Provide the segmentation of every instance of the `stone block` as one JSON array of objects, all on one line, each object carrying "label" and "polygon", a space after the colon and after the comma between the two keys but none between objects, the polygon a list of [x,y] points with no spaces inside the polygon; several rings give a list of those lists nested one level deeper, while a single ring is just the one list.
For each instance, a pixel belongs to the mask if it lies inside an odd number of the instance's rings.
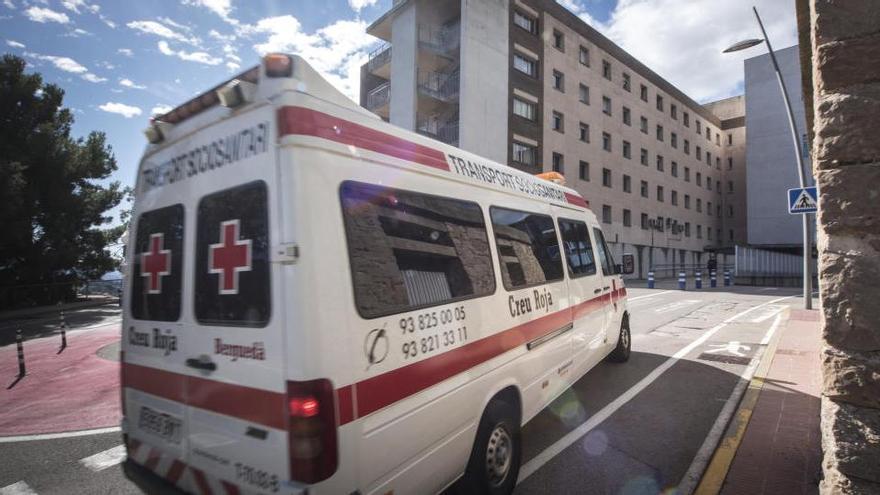
[{"label": "stone block", "polygon": [[824,478],[819,485],[819,493],[823,495],[877,495],[880,491],[880,483],[874,483],[856,478],[852,478],[835,471],[825,471]]},{"label": "stone block", "polygon": [[814,53],[814,64],[816,69],[821,72],[822,76],[817,82],[817,89],[821,92],[836,92],[848,87],[871,83],[880,80],[880,64],[871,62],[880,59],[880,31],[877,34],[840,41],[830,42],[816,46]]},{"label": "stone block", "polygon": [[813,13],[815,41],[819,45],[834,41],[842,40],[874,34],[880,31],[880,3],[875,0],[815,0]]},{"label": "stone block", "polygon": [[848,88],[847,92],[833,93],[817,93],[815,99],[816,105],[815,109],[813,162],[816,169],[827,169],[855,163],[880,163],[880,140],[875,137],[880,120],[880,83],[874,84]]},{"label": "stone block", "polygon": [[829,473],[840,473],[848,477],[880,485],[880,413],[878,409],[866,408],[838,402],[828,398],[822,398],[822,449],[824,454],[823,469],[827,478]]},{"label": "stone block", "polygon": [[852,165],[817,171],[815,175],[820,194],[820,207],[817,222],[828,235],[835,235],[858,231],[880,234],[880,208],[876,205],[880,204],[880,190],[877,186],[880,182],[880,163]]},{"label": "stone block", "polygon": [[832,399],[871,408],[880,410],[880,352],[860,352],[844,351],[830,347],[824,347],[822,355],[823,381],[823,395]]},{"label": "stone block", "polygon": [[819,273],[823,315],[823,337],[828,344],[842,349],[863,352],[880,351],[880,305],[877,300],[878,286],[880,279],[880,263],[877,252],[865,244],[864,240],[852,235],[827,235],[823,232],[820,238]]}]

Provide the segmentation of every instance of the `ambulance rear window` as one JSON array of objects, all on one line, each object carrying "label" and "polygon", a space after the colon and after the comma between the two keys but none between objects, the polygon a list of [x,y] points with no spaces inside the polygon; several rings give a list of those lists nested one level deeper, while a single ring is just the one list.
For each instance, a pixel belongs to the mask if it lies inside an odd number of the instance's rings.
[{"label": "ambulance rear window", "polygon": [[184,207],[178,204],[142,213],[138,219],[131,274],[132,284],[130,303],[133,317],[140,320],[165,321],[175,321],[179,319],[181,306],[182,255],[184,228]]},{"label": "ambulance rear window", "polygon": [[267,203],[267,189],[264,181],[257,181],[208,195],[202,198],[199,204],[196,247],[197,251],[195,271],[195,303],[196,319],[202,324],[260,327],[266,325],[270,316],[269,237]]},{"label": "ambulance rear window", "polygon": [[450,198],[353,182],[345,182],[340,189],[357,310],[363,317],[370,318],[492,294],[496,289],[484,217],[479,204]]}]

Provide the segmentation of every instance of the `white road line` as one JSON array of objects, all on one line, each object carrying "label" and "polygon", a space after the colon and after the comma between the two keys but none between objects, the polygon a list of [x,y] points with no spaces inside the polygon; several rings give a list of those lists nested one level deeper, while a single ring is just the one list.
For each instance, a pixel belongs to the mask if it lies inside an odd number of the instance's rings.
[{"label": "white road line", "polygon": [[784,309],[784,306],[778,305],[768,307],[769,311],[765,314],[760,315],[755,317],[750,320],[751,323],[760,323],[769,319],[776,315]]},{"label": "white road line", "polygon": [[92,471],[97,472],[120,463],[126,458],[126,451],[124,445],[119,445],[117,446],[82,459],[79,462]]},{"label": "white road line", "polygon": [[703,302],[699,300],[683,300],[664,305],[654,309],[654,312],[659,313],[664,313],[674,311],[690,305],[695,304]]},{"label": "white road line", "polygon": [[117,432],[121,431],[120,427],[107,427],[109,428],[104,428],[57,433],[43,434],[12,436],[6,436],[0,437],[0,443],[9,443],[27,441],[34,441],[67,438],[85,436],[108,433]]},{"label": "white road line", "polygon": [[667,290],[662,292],[647,295],[628,298],[628,302],[644,299],[661,295],[672,292],[675,292],[671,290]]},{"label": "white road line", "polygon": [[[750,363],[743,371],[733,391],[727,400],[707,436],[677,488],[679,493],[683,495],[691,495],[696,488],[712,457],[726,429],[761,361],[765,347],[761,347],[755,354]],[[777,313],[773,323],[765,334],[761,341],[762,346],[766,346],[779,326],[782,315]]]},{"label": "white road line", "polygon": [[517,483],[521,483],[556,456],[604,421],[652,383],[681,359],[735,319],[762,307],[793,297],[787,296],[763,303],[739,313],[725,320],[721,323],[709,329],[698,338],[677,352],[634,385],[579,426],[552,444],[521,467]]},{"label": "white road line", "polygon": [[23,481],[20,481],[13,484],[0,488],[0,495],[37,495],[37,493],[31,489],[27,483]]}]

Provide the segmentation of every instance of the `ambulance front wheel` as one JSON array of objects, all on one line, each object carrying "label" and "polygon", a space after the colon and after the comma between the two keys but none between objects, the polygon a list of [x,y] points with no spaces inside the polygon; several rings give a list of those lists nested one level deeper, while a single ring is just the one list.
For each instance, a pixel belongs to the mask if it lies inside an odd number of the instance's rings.
[{"label": "ambulance front wheel", "polygon": [[615,348],[608,356],[608,361],[620,363],[625,362],[629,359],[631,351],[631,334],[629,326],[629,319],[627,315],[625,315],[623,320],[621,326],[618,342]]},{"label": "ambulance front wheel", "polygon": [[521,443],[518,413],[514,406],[502,399],[496,398],[489,403],[482,417],[476,439],[465,474],[461,481],[461,493],[468,493],[492,495],[510,494],[515,487],[519,472],[521,455]]}]

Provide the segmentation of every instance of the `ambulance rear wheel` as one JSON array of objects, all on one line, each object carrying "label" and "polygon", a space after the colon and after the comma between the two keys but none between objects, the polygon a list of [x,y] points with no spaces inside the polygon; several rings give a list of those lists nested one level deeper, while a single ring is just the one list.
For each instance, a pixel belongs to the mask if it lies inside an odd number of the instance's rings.
[{"label": "ambulance rear wheel", "polygon": [[617,345],[613,351],[608,356],[608,361],[620,363],[628,361],[631,351],[631,333],[630,331],[628,317],[625,315],[621,325],[620,333]]},{"label": "ambulance rear wheel", "polygon": [[517,410],[504,400],[494,399],[487,407],[482,417],[476,439],[465,474],[460,483],[460,493],[496,495],[508,494],[512,492],[516,484],[520,467],[521,449],[520,431]]}]

